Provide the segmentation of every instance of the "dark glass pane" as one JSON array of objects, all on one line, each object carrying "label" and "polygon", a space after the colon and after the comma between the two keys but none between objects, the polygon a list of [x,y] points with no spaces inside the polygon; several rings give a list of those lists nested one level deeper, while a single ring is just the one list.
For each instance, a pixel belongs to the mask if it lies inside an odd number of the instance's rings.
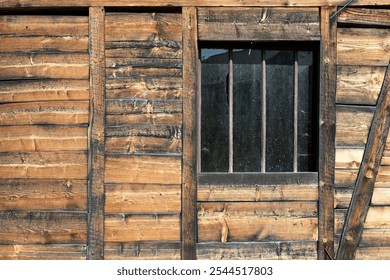
[{"label": "dark glass pane", "polygon": [[260,50],[251,50],[247,49],[241,50],[235,49],[233,52],[233,172],[261,172],[261,106],[262,102],[261,93],[262,68],[261,63],[262,59]]},{"label": "dark glass pane", "polygon": [[228,108],[228,69],[229,53],[227,49],[207,49],[201,49],[201,139],[201,172],[227,172],[228,170]]},{"label": "dark glass pane", "polygon": [[313,81],[313,52],[307,51],[298,51],[298,72],[299,76],[298,89],[299,92],[298,97],[298,171],[317,171],[316,162],[316,138],[315,140],[317,122],[316,111],[316,99]]},{"label": "dark glass pane", "polygon": [[294,143],[294,57],[294,51],[265,51],[266,69],[266,105],[267,109],[266,116],[266,172],[293,172],[293,167],[294,155],[293,151]]}]

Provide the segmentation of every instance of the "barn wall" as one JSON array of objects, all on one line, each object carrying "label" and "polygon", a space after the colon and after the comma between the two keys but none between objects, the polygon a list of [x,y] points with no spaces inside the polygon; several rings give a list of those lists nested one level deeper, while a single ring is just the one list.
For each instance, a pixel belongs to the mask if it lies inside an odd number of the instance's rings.
[{"label": "barn wall", "polygon": [[[91,210],[88,199],[90,123],[90,68],[88,12],[62,12],[56,16],[27,10],[0,17],[0,259],[86,259],[88,244],[88,215]],[[176,2],[177,9],[105,10],[105,74],[104,157],[104,259],[180,259],[182,247],[182,218],[183,126],[186,117],[183,113],[183,68],[182,15],[180,9],[181,1]],[[265,184],[217,185],[206,183],[197,185],[196,246],[198,259],[316,259],[319,239],[318,181],[306,184]],[[390,37],[388,9],[353,8],[339,14],[337,34],[336,156],[334,213],[336,250],[362,157],[379,93],[389,59]],[[382,258],[390,260],[390,139],[389,135],[357,254],[358,259]],[[12,7],[14,1],[5,1],[2,7]],[[308,38],[319,38],[320,33],[312,32]],[[128,1],[118,1],[118,5],[128,6]],[[34,5],[49,4],[37,0]],[[360,0],[359,5],[371,4]],[[78,2],[82,7],[90,4]]]},{"label": "barn wall", "polygon": [[85,259],[85,254],[87,239],[87,168],[89,97],[88,16],[70,16],[16,15],[14,16],[0,16],[0,131],[0,259]]}]

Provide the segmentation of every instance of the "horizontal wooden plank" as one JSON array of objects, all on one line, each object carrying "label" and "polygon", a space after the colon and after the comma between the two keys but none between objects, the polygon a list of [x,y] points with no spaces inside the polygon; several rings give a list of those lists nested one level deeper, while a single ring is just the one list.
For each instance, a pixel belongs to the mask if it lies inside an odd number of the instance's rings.
[{"label": "horizontal wooden plank", "polygon": [[346,104],[369,105],[375,106],[383,81],[386,67],[377,66],[347,66],[341,65],[337,67],[337,87],[336,102],[340,104]]},{"label": "horizontal wooden plank", "polygon": [[106,215],[105,220],[105,242],[121,242],[144,241],[180,241],[180,217],[177,215]]},{"label": "horizontal wooden plank", "polygon": [[182,58],[136,58],[129,56],[125,57],[121,57],[109,58],[111,57],[106,58],[106,68],[111,69],[118,69],[128,66],[134,68],[155,68],[165,70],[163,69],[168,69],[172,68],[181,69],[182,67]]},{"label": "horizontal wooden plank", "polygon": [[358,260],[389,260],[390,258],[390,246],[386,247],[363,247],[357,248],[355,259]]},{"label": "horizontal wooden plank", "polygon": [[135,114],[113,115],[106,115],[106,125],[110,126],[131,125],[137,124],[142,125],[148,124],[151,125],[155,124],[159,125],[163,124],[174,125],[181,125],[182,121],[182,114],[180,113],[169,114],[165,113],[149,113],[145,114]]},{"label": "horizontal wooden plank", "polygon": [[105,171],[105,183],[134,183],[157,184],[181,184],[181,159],[177,157],[147,156],[125,156],[106,156]]},{"label": "horizontal wooden plank", "polygon": [[[353,189],[351,188],[335,188],[335,198],[334,207],[337,208],[341,208],[345,209],[348,208],[352,195]],[[381,206],[390,205],[390,188],[376,187],[374,190],[371,202],[371,205],[376,206]]]},{"label": "horizontal wooden plank", "polygon": [[362,238],[360,242],[359,247],[368,247],[372,246],[379,247],[390,246],[390,229],[388,228],[374,228],[370,229],[363,229],[362,236]]},{"label": "horizontal wooden plank", "polygon": [[142,113],[146,114],[163,113],[169,114],[180,113],[182,112],[182,102],[174,100],[153,100],[137,99],[122,99],[118,100],[114,99],[108,99],[106,102],[106,114],[138,114]]},{"label": "horizontal wooden plank", "polygon": [[341,148],[336,148],[335,159],[335,164],[336,168],[338,168],[343,169],[341,168],[350,169],[359,169],[361,161],[363,156],[364,150],[364,148],[355,149]]},{"label": "horizontal wooden plank", "polygon": [[122,41],[106,42],[106,59],[113,58],[145,58],[168,59],[182,59],[182,45],[180,41],[152,41],[148,40],[144,41],[136,41]]},{"label": "horizontal wooden plank", "polygon": [[0,182],[0,211],[17,210],[64,210],[87,211],[87,181],[83,180],[43,180],[21,179],[2,179]]},{"label": "horizontal wooden plank", "polygon": [[87,214],[75,213],[34,212],[0,212],[0,244],[42,244],[65,243],[75,244],[86,243],[87,236],[86,232],[87,224]]},{"label": "horizontal wooden plank", "polygon": [[43,245],[37,244],[39,245],[0,245],[0,259],[3,260],[86,260],[86,245],[55,244],[51,244]]},{"label": "horizontal wooden plank", "polygon": [[145,136],[129,136],[127,137],[114,137],[106,138],[105,145],[105,149],[106,153],[139,154],[178,154],[182,152],[182,142],[180,138],[165,138]]},{"label": "horizontal wooden plank", "polygon": [[[129,98],[133,97],[133,91],[146,90],[158,91],[165,90],[182,90],[182,77],[157,77],[159,78],[151,77],[125,77],[127,78],[115,79],[108,79],[106,82],[106,90],[129,90]],[[107,98],[111,98],[108,95]]]},{"label": "horizontal wooden plank", "polygon": [[154,100],[159,100],[157,99],[166,100],[182,100],[182,91],[181,86],[177,84],[170,88],[156,87],[148,87],[145,83],[141,82],[136,82],[132,85],[126,84],[128,85],[123,85],[123,88],[111,89],[106,89],[106,99],[117,99],[132,98]]},{"label": "horizontal wooden plank", "polygon": [[278,185],[262,186],[260,185],[256,186],[252,185],[242,186],[236,186],[202,185],[198,185],[197,192],[197,197],[198,201],[314,201],[318,200],[318,184],[312,184],[310,185]]},{"label": "horizontal wooden plank", "polygon": [[370,206],[370,207],[367,214],[366,220],[364,224],[364,228],[368,229],[371,228],[390,228],[390,206]]},{"label": "horizontal wooden plank", "polygon": [[390,9],[383,9],[361,8],[348,8],[339,14],[338,19],[338,23],[369,26],[373,26],[390,27]]},{"label": "horizontal wooden plank", "polygon": [[47,179],[87,179],[87,157],[86,153],[72,153],[50,152],[35,152],[31,153],[0,153],[0,178],[4,179],[9,178],[23,178],[30,179],[28,178]]},{"label": "horizontal wooden plank", "polygon": [[105,132],[107,137],[126,137],[131,136],[159,138],[172,139],[181,139],[182,131],[181,126],[177,125],[151,125],[145,124],[147,125],[139,125],[117,126],[111,126],[106,128]]},{"label": "horizontal wooden plank", "polygon": [[147,68],[127,66],[123,66],[125,67],[111,68],[107,69],[106,71],[106,75],[107,79],[113,79],[126,77],[139,76],[162,77],[181,77],[182,75],[182,70],[179,68]]},{"label": "horizontal wooden plank", "polygon": [[228,40],[249,40],[253,41],[270,40],[294,40],[298,41],[302,40],[306,41],[311,40],[320,40],[319,15],[319,10],[316,8],[308,8],[304,9],[300,8],[253,8],[198,8],[198,36],[199,40],[213,41]]},{"label": "horizontal wooden plank", "polygon": [[105,260],[181,260],[181,244],[177,242],[139,242],[117,243],[105,242],[104,251],[104,256]]},{"label": "horizontal wooden plank", "polygon": [[[51,7],[55,6],[62,7],[71,7],[76,6],[83,7],[91,5],[92,6],[102,6],[113,7],[117,6],[140,7],[170,7],[193,6],[231,6],[235,7],[244,6],[255,6],[259,5],[258,0],[248,0],[244,1],[234,0],[213,0],[209,1],[205,4],[204,0],[193,0],[189,2],[188,0],[165,0],[167,1],[143,0],[118,0],[114,2],[110,0],[29,0],[2,0],[0,3],[0,7],[47,7]],[[261,6],[284,6],[288,7],[293,6],[306,6],[310,7],[315,6],[341,6],[345,4],[345,0],[315,0],[311,1],[303,0],[265,0],[261,2]],[[357,0],[350,4],[350,6],[384,5],[388,4],[387,0]]]},{"label": "horizontal wooden plank", "polygon": [[29,66],[50,65],[56,65],[54,66],[63,65],[89,65],[89,55],[86,53],[0,53],[0,58],[2,62],[0,66],[4,72],[5,67],[25,67]]},{"label": "horizontal wooden plank", "polygon": [[1,127],[0,142],[0,152],[12,152],[19,151],[23,152],[42,151],[80,151],[87,150],[88,146],[87,139],[87,133],[88,135],[87,127],[67,126],[54,126],[50,125],[46,126],[41,125],[37,126],[7,126]]},{"label": "horizontal wooden plank", "polygon": [[317,240],[318,234],[317,202],[242,202],[238,203],[210,202],[207,202],[198,204],[198,238],[199,242],[219,241],[221,242],[250,241],[269,241],[292,240]]},{"label": "horizontal wooden plank", "polygon": [[375,107],[357,106],[348,106],[340,105],[336,107],[336,146],[350,146],[365,147],[367,140],[369,130],[371,126],[372,119],[374,114]]},{"label": "horizontal wooden plank", "polygon": [[88,36],[80,37],[51,37],[47,36],[29,37],[8,37],[0,36],[0,39],[2,43],[0,46],[0,52],[88,52]]},{"label": "horizontal wooden plank", "polygon": [[197,259],[202,260],[282,260],[317,260],[317,241],[289,241],[285,242],[281,242],[240,242],[221,244],[223,243],[197,243]]},{"label": "horizontal wooden plank", "polygon": [[387,66],[389,60],[388,55],[390,43],[390,29],[356,28],[338,28],[337,41],[337,57],[339,65],[357,65],[380,66]]},{"label": "horizontal wooden plank", "polygon": [[70,124],[87,124],[89,121],[89,101],[57,101],[53,102],[36,102],[16,103],[0,104],[0,125],[14,125],[49,124],[65,125]]},{"label": "horizontal wooden plank", "polygon": [[105,27],[106,41],[116,41],[139,40],[166,40],[181,41],[182,32],[181,27],[181,14],[169,13],[107,13]]},{"label": "horizontal wooden plank", "polygon": [[0,81],[0,103],[18,102],[41,101],[60,101],[83,100],[89,100],[89,80],[29,80],[7,81]]},{"label": "horizontal wooden plank", "polygon": [[335,172],[335,186],[338,187],[346,187],[353,188],[357,177],[358,170],[354,169],[336,169]]},{"label": "horizontal wooden plank", "polygon": [[162,213],[175,212],[180,213],[181,209],[181,185],[138,185],[120,184],[118,185],[106,185],[105,192],[105,213]]},{"label": "horizontal wooden plank", "polygon": [[39,15],[6,15],[4,16],[0,16],[0,35],[19,36],[43,36],[47,35],[52,36],[88,36],[88,16],[83,16]]}]

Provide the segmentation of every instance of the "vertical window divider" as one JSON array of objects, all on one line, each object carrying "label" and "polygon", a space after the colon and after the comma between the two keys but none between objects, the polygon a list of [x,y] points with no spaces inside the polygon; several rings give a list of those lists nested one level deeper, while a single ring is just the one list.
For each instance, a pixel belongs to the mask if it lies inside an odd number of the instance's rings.
[{"label": "vertical window divider", "polygon": [[201,120],[201,63],[200,54],[197,63],[197,114],[197,156],[196,154],[197,160],[197,172],[200,173],[201,171]]},{"label": "vertical window divider", "polygon": [[298,172],[298,100],[298,90],[299,92],[298,84],[299,76],[298,69],[299,71],[298,64],[298,51],[294,49],[294,157],[293,170],[294,172]]},{"label": "vertical window divider", "polygon": [[232,48],[230,48],[229,51],[229,75],[228,80],[229,78],[228,85],[228,96],[229,106],[228,108],[229,126],[229,173],[233,173],[233,55]]},{"label": "vertical window divider", "polygon": [[261,172],[264,173],[266,172],[266,69],[265,52],[263,48],[262,50],[262,110],[262,128],[261,130],[262,134],[261,138],[262,142],[261,153]]}]

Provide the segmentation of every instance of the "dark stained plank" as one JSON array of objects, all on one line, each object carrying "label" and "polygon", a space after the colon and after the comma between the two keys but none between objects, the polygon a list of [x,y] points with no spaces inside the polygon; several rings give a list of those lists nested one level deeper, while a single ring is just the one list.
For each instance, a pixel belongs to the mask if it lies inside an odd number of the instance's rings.
[{"label": "dark stained plank", "polygon": [[378,175],[379,167],[385,146],[387,137],[389,132],[390,120],[389,108],[390,106],[390,65],[389,63],[378,100],[377,107],[375,112],[362,162],[359,171],[347,216],[344,226],[337,255],[337,259],[354,259],[361,237],[363,226],[369,211],[369,207],[372,196],[377,175]]},{"label": "dark stained plank", "polygon": [[282,241],[280,242],[243,242],[221,243],[201,243],[197,244],[197,258],[201,260],[277,260],[292,260],[296,259],[307,260],[313,260],[317,259],[317,241]]},{"label": "dark stained plank", "polygon": [[317,8],[255,8],[198,8],[198,17],[199,39],[208,41],[233,40],[255,41],[266,40],[294,40],[299,41],[320,40],[319,11]]},{"label": "dark stained plank", "polygon": [[88,221],[88,238],[87,259],[92,259],[94,260],[103,259],[104,255],[104,182],[105,155],[104,152],[105,148],[104,145],[105,137],[104,133],[105,119],[105,75],[104,71],[105,65],[105,58],[104,54],[105,50],[105,11],[103,7],[91,7],[89,10],[90,13],[89,18],[90,56],[91,77],[90,82],[91,86],[90,91],[90,129],[89,134],[90,142],[88,168],[88,177],[89,181],[88,190],[88,208],[89,212]]},{"label": "dark stained plank", "polygon": [[334,210],[333,206],[334,202],[335,162],[335,145],[336,111],[335,107],[336,95],[336,41],[337,29],[336,22],[330,19],[330,15],[336,11],[336,8],[321,8],[321,36],[320,83],[320,107],[319,116],[320,120],[319,135],[319,192],[319,210],[318,254],[318,259],[332,259],[334,256]]},{"label": "dark stained plank", "polygon": [[142,124],[138,125],[128,125],[114,126],[106,127],[106,137],[126,137],[130,136],[147,137],[152,137],[170,139],[181,139],[182,135],[182,130],[181,126],[177,125],[157,125]]},{"label": "dark stained plank", "polygon": [[23,179],[2,179],[0,182],[0,211],[19,210],[59,210],[82,211],[87,211],[87,181],[83,180],[45,180]]},{"label": "dark stained plank", "polygon": [[180,260],[181,244],[178,242],[137,242],[115,243],[109,242],[105,244],[105,260]]},{"label": "dark stained plank", "polygon": [[360,8],[348,8],[340,13],[338,19],[338,23],[342,23],[355,25],[371,26],[390,27],[390,9],[382,9]]},{"label": "dark stained plank", "polygon": [[117,215],[111,214],[105,216],[105,235],[104,242],[122,242],[145,241],[157,241],[161,242],[166,241],[180,241],[180,216],[176,214],[146,215]]},{"label": "dark stained plank", "polygon": [[196,168],[196,137],[197,107],[197,65],[198,61],[197,36],[198,32],[197,11],[193,6],[182,10],[183,14],[182,32],[183,36],[183,117],[183,149],[182,172],[182,206],[181,229],[181,237],[182,245],[181,258],[185,260],[191,260],[196,259],[197,255],[196,250],[197,228],[197,207],[196,203],[197,199]]},{"label": "dark stained plank", "polygon": [[87,224],[87,218],[85,213],[66,213],[44,212],[9,212],[0,212],[0,243],[3,244],[15,245],[22,244],[63,244],[67,243],[72,244],[85,244],[87,240],[87,234],[86,230]]}]

